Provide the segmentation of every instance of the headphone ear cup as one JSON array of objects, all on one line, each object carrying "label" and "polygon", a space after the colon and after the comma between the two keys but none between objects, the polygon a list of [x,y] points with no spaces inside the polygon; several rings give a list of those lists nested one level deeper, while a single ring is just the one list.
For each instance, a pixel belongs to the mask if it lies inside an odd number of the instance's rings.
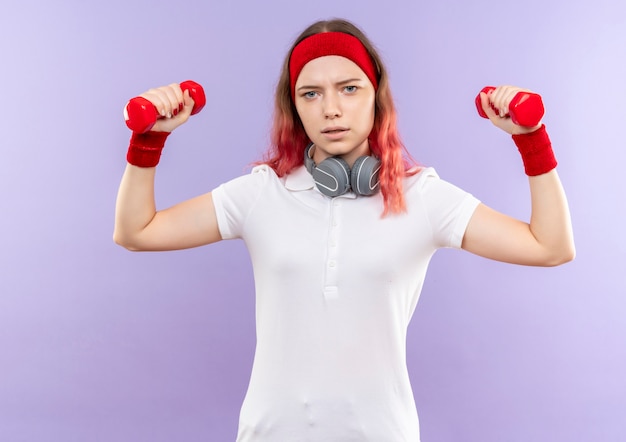
[{"label": "headphone ear cup", "polygon": [[324,195],[331,197],[342,195],[350,189],[350,168],[346,161],[339,157],[329,157],[313,168],[311,173],[318,188]]},{"label": "headphone ear cup", "polygon": [[381,166],[380,160],[372,156],[362,156],[356,160],[351,170],[350,179],[352,189],[355,194],[363,196],[371,196],[379,191],[379,173]]}]

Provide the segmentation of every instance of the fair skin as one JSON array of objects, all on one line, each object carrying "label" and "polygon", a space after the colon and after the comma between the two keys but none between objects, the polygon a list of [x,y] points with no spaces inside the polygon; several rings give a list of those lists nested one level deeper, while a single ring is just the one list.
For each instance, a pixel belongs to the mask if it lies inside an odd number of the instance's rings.
[{"label": "fair skin", "polygon": [[[316,146],[313,159],[317,164],[330,155],[341,155],[351,166],[358,156],[370,154],[367,138],[373,125],[375,92],[371,83],[357,65],[343,57],[329,56],[316,59],[306,64],[296,82],[296,107],[307,134]],[[573,259],[575,252],[567,202],[556,169],[543,175],[529,178],[532,213],[529,223],[512,218],[480,204],[471,219],[461,246],[469,252],[498,261],[527,265],[548,266],[558,265]],[[130,250],[172,250],[201,246],[221,240],[211,194],[207,193],[164,210],[157,211],[154,198],[155,168],[143,168],[127,165],[119,190],[116,208],[114,241]],[[158,120],[152,130],[170,132],[187,121],[194,103],[187,93],[183,94],[177,84],[148,90],[142,96],[152,102],[164,118]],[[491,108],[489,100],[498,108],[506,111],[511,100],[521,89],[510,86],[495,88],[489,97],[482,93],[482,105],[492,124],[510,134],[530,133],[538,128],[517,127],[509,118],[498,116]],[[184,103],[182,110],[178,111],[180,103]]]},{"label": "fair skin", "polygon": [[[164,210],[157,211],[154,196],[154,185],[156,168],[142,168],[127,164],[118,192],[115,217],[114,241],[130,250],[137,251],[158,251],[175,250],[196,247],[216,242],[221,239],[213,206],[211,192],[183,202]],[[158,119],[152,131],[170,132],[186,122],[190,115],[194,104],[187,91],[183,94],[178,83],[152,89],[140,95],[152,102],[164,118]],[[183,109],[178,113],[180,103],[184,104]]]},{"label": "fair skin", "polygon": [[[575,250],[571,222],[567,200],[556,169],[548,173],[528,178],[530,187],[531,205],[531,218],[529,224],[500,213],[483,204],[479,205],[472,217],[464,235],[462,248],[477,255],[504,262],[526,265],[545,266],[556,266],[572,260],[575,255]],[[491,96],[481,93],[482,107],[492,123],[509,134],[523,134],[532,132],[538,129],[541,125],[529,128],[515,125],[510,118],[502,117],[491,108],[490,102],[505,115],[508,111],[508,105],[516,94],[527,90],[511,86],[501,86],[492,92]]]},{"label": "fair skin", "polygon": [[351,60],[338,56],[326,56],[312,60],[304,66],[295,84],[295,105],[308,137],[315,146],[313,159],[317,165],[327,157],[339,155],[351,166],[358,157],[370,154],[368,138],[374,123],[375,89],[363,71]]}]

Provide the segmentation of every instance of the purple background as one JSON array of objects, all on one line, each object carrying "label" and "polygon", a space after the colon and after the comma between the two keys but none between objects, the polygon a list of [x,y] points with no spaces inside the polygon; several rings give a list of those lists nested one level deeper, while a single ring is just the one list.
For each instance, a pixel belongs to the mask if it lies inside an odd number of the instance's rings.
[{"label": "purple background", "polygon": [[362,26],[379,47],[389,67],[404,140],[415,157],[495,208],[527,220],[529,212],[528,188],[517,152],[507,136],[476,116],[473,96],[486,84],[516,84],[541,92],[547,107],[546,123],[555,146],[572,211],[578,255],[574,262],[554,269],[513,267],[447,249],[434,257],[421,300],[409,330],[408,357],[425,442],[543,441],[623,441],[626,433],[626,291],[624,167],[626,8],[621,0],[500,2],[452,0],[380,2],[321,0],[310,2],[281,1],[42,1],[3,1],[0,12],[1,98],[0,187],[2,205],[0,256],[0,440],[28,442],[234,441],[239,407],[246,389],[254,348],[254,305],[250,263],[242,242],[233,241],[188,251],[148,254],[128,252],[112,243],[114,204],[129,136],[120,112],[127,99],[153,86],[192,78],[205,86],[209,102],[204,111],[171,137],[157,176],[157,204],[162,208],[210,189],[246,171],[267,145],[273,91],[283,56],[294,37],[314,19],[345,16]]}]

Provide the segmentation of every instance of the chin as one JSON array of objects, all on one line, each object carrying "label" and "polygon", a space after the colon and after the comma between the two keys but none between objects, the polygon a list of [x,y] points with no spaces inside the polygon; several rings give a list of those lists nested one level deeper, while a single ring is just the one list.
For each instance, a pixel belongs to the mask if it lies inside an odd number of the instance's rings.
[{"label": "chin", "polygon": [[326,140],[322,139],[317,142],[313,143],[321,149],[331,152],[337,152],[334,154],[339,155],[346,154],[351,152],[362,147],[367,140],[362,140],[356,141],[348,139],[332,140]]}]

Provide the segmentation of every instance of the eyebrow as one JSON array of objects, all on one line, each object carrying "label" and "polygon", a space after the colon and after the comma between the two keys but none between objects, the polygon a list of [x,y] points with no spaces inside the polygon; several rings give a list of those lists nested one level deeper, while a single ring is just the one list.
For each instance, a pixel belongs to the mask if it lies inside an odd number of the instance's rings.
[{"label": "eyebrow", "polygon": [[[365,80],[361,78],[350,78],[348,79],[339,81],[334,84],[337,86],[341,86],[350,83],[358,82],[362,82]],[[303,85],[296,89],[299,91],[305,89],[314,89],[320,87],[316,85]]]}]

